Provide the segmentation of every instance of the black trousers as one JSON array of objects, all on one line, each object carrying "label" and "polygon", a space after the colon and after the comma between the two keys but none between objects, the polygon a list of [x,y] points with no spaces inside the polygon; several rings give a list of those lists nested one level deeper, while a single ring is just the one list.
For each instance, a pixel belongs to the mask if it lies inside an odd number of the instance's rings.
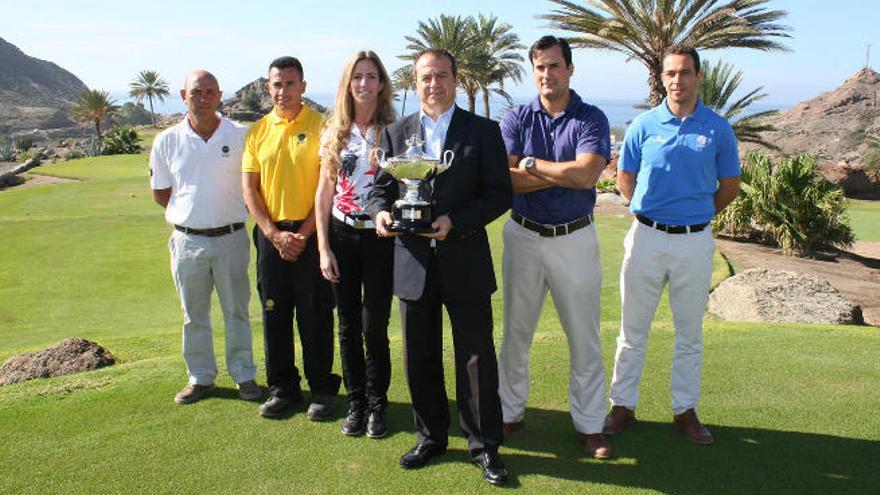
[{"label": "black trousers", "polygon": [[[309,238],[304,250],[295,262],[284,261],[271,243],[256,226],[253,235],[257,253],[257,288],[262,306],[266,371],[270,395],[291,398],[301,398],[300,375],[294,361],[293,325],[295,316],[302,349],[304,371],[312,394],[336,395],[342,378],[332,373],[333,355],[333,297],[329,283],[324,280],[320,273],[315,235]],[[296,231],[298,224],[278,225],[281,230]]]},{"label": "black trousers", "polygon": [[502,441],[502,415],[498,389],[498,367],[492,334],[493,324],[490,295],[472,299],[456,298],[454,287],[441,287],[438,256],[434,255],[427,272],[424,293],[417,301],[401,300],[401,316],[403,323],[405,367],[413,406],[415,426],[420,442],[447,444],[450,421],[447,395],[445,389],[442,356],[442,306],[446,306],[451,321],[455,362],[456,390],[460,426],[468,438],[468,447],[473,456],[484,450],[496,450]]},{"label": "black trousers", "polygon": [[339,322],[338,332],[344,382],[348,393],[349,407],[359,409],[383,410],[387,404],[387,394],[391,377],[391,367],[388,332],[392,294],[393,270],[393,239],[378,237],[374,229],[357,229],[333,218],[330,229],[330,243],[337,260],[339,272],[339,282],[334,284]]}]

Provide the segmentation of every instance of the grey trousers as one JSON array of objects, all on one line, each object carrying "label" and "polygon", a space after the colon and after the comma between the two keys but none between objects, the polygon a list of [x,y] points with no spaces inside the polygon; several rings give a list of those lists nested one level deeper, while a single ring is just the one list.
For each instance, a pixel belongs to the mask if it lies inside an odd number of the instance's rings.
[{"label": "grey trousers", "polygon": [[217,368],[214,355],[211,319],[211,294],[216,287],[224,319],[226,347],[226,362],[229,373],[237,383],[253,380],[256,372],[252,352],[252,333],[249,321],[248,306],[250,295],[250,285],[248,277],[249,255],[249,243],[245,228],[224,236],[210,237],[188,234],[175,230],[170,238],[171,270],[181,302],[184,316],[183,333],[183,354],[188,370],[190,383],[204,385],[213,384],[217,374]]}]

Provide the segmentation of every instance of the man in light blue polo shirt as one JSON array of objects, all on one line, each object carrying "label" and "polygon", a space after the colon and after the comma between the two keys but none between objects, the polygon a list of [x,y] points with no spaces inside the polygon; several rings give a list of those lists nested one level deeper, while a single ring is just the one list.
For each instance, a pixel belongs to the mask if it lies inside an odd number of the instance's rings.
[{"label": "man in light blue polo shirt", "polygon": [[714,442],[712,435],[698,420],[696,410],[700,395],[702,355],[702,322],[711,279],[714,242],[709,221],[735,198],[739,189],[740,166],[735,136],[729,122],[704,106],[696,94],[702,75],[697,51],[686,45],[673,45],[664,52],[662,79],[668,96],[660,105],[636,118],[627,131],[619,165],[618,188],[631,202],[631,210],[637,216],[624,241],[625,254],[621,272],[621,326],[610,393],[612,408],[606,418],[604,432],[613,436],[635,421],[638,390],[650,326],[664,286],[669,284],[669,300],[676,332],[670,387],[675,424],[692,443],[707,445]]},{"label": "man in light blue polo shirt", "polygon": [[523,427],[529,384],[529,356],[532,340],[547,292],[551,292],[570,350],[569,401],[574,427],[587,453],[597,458],[609,458],[610,449],[601,432],[605,414],[605,375],[599,338],[601,275],[598,242],[591,218],[596,197],[595,184],[610,158],[610,135],[607,117],[596,107],[585,103],[568,85],[573,71],[570,48],[565,40],[546,35],[532,46],[529,54],[538,95],[531,103],[515,108],[505,115],[501,127],[507,151],[514,196],[511,218],[504,227],[503,275],[504,279],[504,334],[499,363],[500,392],[506,434]]}]

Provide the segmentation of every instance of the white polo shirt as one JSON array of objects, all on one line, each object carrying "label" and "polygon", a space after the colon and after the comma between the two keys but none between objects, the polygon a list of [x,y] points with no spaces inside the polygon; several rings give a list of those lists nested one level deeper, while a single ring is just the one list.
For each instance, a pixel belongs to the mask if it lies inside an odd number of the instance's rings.
[{"label": "white polo shirt", "polygon": [[165,216],[168,223],[198,229],[214,228],[245,221],[248,214],[244,203],[241,186],[241,159],[246,128],[223,117],[217,129],[207,142],[195,133],[186,117],[180,123],[161,132],[156,138],[152,147],[150,159],[151,189],[172,189]]}]

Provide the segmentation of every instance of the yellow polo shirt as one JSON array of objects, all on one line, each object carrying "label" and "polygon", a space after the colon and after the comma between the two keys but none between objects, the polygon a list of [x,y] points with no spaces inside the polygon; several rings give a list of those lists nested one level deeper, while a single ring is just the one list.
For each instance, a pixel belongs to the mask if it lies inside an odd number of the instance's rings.
[{"label": "yellow polo shirt", "polygon": [[320,171],[319,147],[322,122],[322,115],[304,104],[302,110],[292,122],[278,116],[274,110],[255,123],[247,132],[242,159],[242,172],[256,172],[260,174],[260,189],[269,215],[273,221],[295,221],[305,219],[313,207]]}]

